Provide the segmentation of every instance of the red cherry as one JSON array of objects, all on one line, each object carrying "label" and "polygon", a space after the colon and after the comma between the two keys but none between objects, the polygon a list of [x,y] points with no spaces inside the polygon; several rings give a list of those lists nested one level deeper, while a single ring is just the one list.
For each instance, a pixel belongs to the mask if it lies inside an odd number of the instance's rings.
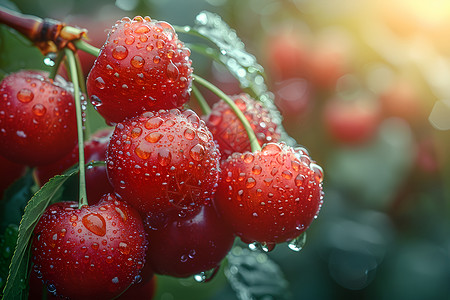
[{"label": "red cherry", "polygon": [[67,82],[58,76],[55,80],[49,79],[47,73],[36,71],[20,71],[5,77],[0,84],[0,93],[1,97],[0,106],[0,154],[12,161],[33,166],[51,163],[61,158],[72,150],[76,143],[77,139],[76,120],[74,100]]},{"label": "red cherry", "polygon": [[222,163],[221,177],[214,202],[219,213],[241,239],[246,242],[257,242],[269,244],[280,243],[294,239],[307,229],[318,213],[322,203],[322,182],[323,176],[322,169],[310,159],[306,152],[294,149],[283,144],[267,143],[260,152],[235,153]]},{"label": "red cherry", "polygon": [[[235,152],[242,152],[251,150],[249,139],[242,124],[227,103],[221,100],[212,107],[212,112],[207,116],[206,124],[210,130],[218,144],[223,159]],[[262,145],[269,142],[277,142],[280,138],[280,133],[276,123],[272,121],[269,111],[258,102],[246,94],[241,94],[230,97],[238,108],[243,112],[250,124],[257,137],[259,144]]]},{"label": "red cherry", "polygon": [[[100,199],[102,195],[114,191],[107,177],[106,167],[100,166],[96,167],[88,168],[86,170],[86,183],[87,195],[90,203],[94,205],[96,200]],[[85,160],[86,164],[91,161],[105,161],[106,155],[106,151],[112,130],[108,128],[109,129],[103,129],[93,134],[88,141],[84,142]],[[61,174],[69,168],[79,162],[78,161],[79,154],[78,146],[76,146],[71,153],[60,160],[52,164],[38,167],[36,171],[37,176],[41,185],[45,184],[49,179],[58,174]]]},{"label": "red cherry", "polygon": [[206,205],[201,207],[200,211],[194,215],[177,214],[171,215],[167,220],[167,222],[157,227],[145,222],[146,227],[149,238],[152,242],[149,246],[148,251],[148,259],[151,266],[155,273],[177,277],[185,277],[207,271],[219,266],[221,262],[233,245],[234,239],[234,234],[218,217],[213,205]]},{"label": "red cherry", "polygon": [[325,105],[323,115],[325,127],[328,132],[335,140],[344,144],[348,144],[352,145],[365,142],[367,141],[375,135],[380,119],[380,111],[377,104],[368,100],[363,99],[359,99],[352,101],[348,101],[340,99],[330,99]]},{"label": "red cherry", "polygon": [[152,20],[148,17],[135,17],[134,19],[124,18],[116,23],[101,50],[87,78],[87,89],[92,103],[108,123],[118,123],[128,117],[132,117],[146,111],[180,107],[189,100],[192,77],[191,62],[189,58],[190,52],[178,38],[174,30],[169,23]]},{"label": "red cherry", "polygon": [[108,176],[117,194],[130,203],[143,214],[154,214],[165,213],[173,209],[191,209],[210,201],[214,194],[219,176],[219,164],[220,154],[208,129],[195,113],[191,110],[181,111],[176,109],[153,112],[147,112],[137,117],[125,120],[117,125],[111,139],[107,153],[107,170]]},{"label": "red cherry", "polygon": [[78,204],[74,202],[65,202],[53,204],[47,208],[34,230],[34,236],[32,244],[32,259],[37,276],[48,286],[48,292],[73,299],[110,299],[118,295],[134,282],[140,278],[139,272],[144,266],[147,241],[145,237],[145,231],[139,214],[129,204],[117,200],[113,194],[107,194],[95,205],[78,208]]},{"label": "red cherry", "polygon": [[17,164],[8,160],[0,155],[0,167],[1,165],[0,172],[0,202],[3,197],[3,194],[6,189],[16,180],[20,178],[24,173],[26,168],[24,165]]}]

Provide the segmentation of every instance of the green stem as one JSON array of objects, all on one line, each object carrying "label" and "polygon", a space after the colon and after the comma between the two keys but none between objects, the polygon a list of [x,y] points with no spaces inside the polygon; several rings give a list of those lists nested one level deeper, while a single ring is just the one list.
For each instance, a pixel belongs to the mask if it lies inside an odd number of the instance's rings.
[{"label": "green stem", "polygon": [[[87,98],[87,89],[83,71],[81,63],[79,57],[77,53],[74,53],[76,63],[78,79],[81,91],[85,98],[86,96]],[[85,135],[84,136],[84,140],[87,140],[90,135],[90,131],[89,120],[86,116],[84,122],[84,131]],[[87,99],[84,99],[86,103],[87,106]],[[87,111],[87,109],[86,108],[85,115]]]},{"label": "green stem", "polygon": [[72,51],[66,48],[64,49],[68,62],[69,67],[69,71],[74,87],[74,94],[76,110],[77,126],[78,136],[79,158],[79,208],[85,205],[88,205],[86,189],[85,168],[84,148],[83,127],[82,113],[81,102],[81,96],[78,79],[75,55]]},{"label": "green stem", "polygon": [[195,74],[192,74],[194,80],[198,83],[207,88],[211,91],[218,96],[228,104],[242,124],[248,136],[250,143],[252,152],[261,151],[261,147],[253,130],[250,124],[241,110],[239,109],[231,98],[218,88],[206,80],[202,78]]},{"label": "green stem", "polygon": [[55,60],[55,64],[51,70],[49,77],[50,79],[54,79],[56,76],[59,69],[59,67],[64,58],[64,52],[60,51],[57,56]]},{"label": "green stem", "polygon": [[203,114],[205,115],[209,115],[211,113],[211,109],[205,99],[201,93],[195,85],[192,85],[192,90],[197,100],[198,104],[199,104]]},{"label": "green stem", "polygon": [[77,49],[88,53],[94,56],[98,57],[100,50],[100,49],[93,46],[81,39],[74,41],[74,43]]}]

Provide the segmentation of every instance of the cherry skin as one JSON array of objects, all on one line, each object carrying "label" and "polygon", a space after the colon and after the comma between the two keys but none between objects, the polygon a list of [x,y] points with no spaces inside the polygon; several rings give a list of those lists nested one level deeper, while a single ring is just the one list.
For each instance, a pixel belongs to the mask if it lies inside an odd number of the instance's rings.
[{"label": "cherry skin", "polygon": [[194,209],[206,202],[210,202],[214,195],[219,175],[219,164],[220,154],[208,129],[195,113],[191,110],[181,111],[176,109],[153,112],[147,112],[137,117],[125,120],[117,125],[109,143],[106,160],[108,177],[116,192],[144,215],[166,213],[173,209]]},{"label": "cherry skin", "polygon": [[46,164],[56,161],[71,151],[77,142],[76,120],[74,100],[70,90],[70,86],[59,76],[54,80],[49,79],[47,73],[38,71],[30,71],[24,70],[6,76],[0,84],[0,94],[3,98],[0,102],[0,154],[14,162],[33,166]]},{"label": "cherry skin", "polygon": [[174,30],[170,24],[137,16],[131,20],[130,18],[124,18],[118,21],[112,29],[95,62],[87,78],[87,88],[91,102],[97,110],[109,124],[120,122],[126,118],[137,116],[143,112],[151,110],[168,109],[180,107],[189,100],[192,75],[190,52],[178,38]]},{"label": "cherry skin", "polygon": [[207,271],[219,266],[221,262],[233,245],[234,239],[234,234],[219,218],[212,204],[201,206],[200,211],[194,214],[173,214],[168,218],[166,223],[161,224],[157,227],[144,221],[149,238],[153,242],[149,245],[148,252],[148,257],[151,267],[156,273],[176,277],[185,277]]},{"label": "cherry skin", "polygon": [[221,216],[244,242],[257,242],[269,244],[281,243],[294,239],[307,229],[317,215],[322,204],[322,182],[323,176],[322,169],[312,161],[304,150],[296,150],[283,144],[268,143],[259,151],[255,152],[235,153],[222,163],[221,177],[214,202],[217,210]]},{"label": "cherry skin", "polygon": [[20,178],[25,172],[26,167],[24,165],[18,164],[15,163],[1,156],[0,157],[0,167],[1,165],[0,172],[0,202],[3,198],[3,195],[5,190],[16,180]]},{"label": "cherry skin", "polygon": [[129,204],[118,200],[114,194],[107,194],[95,205],[78,208],[78,204],[74,202],[66,202],[56,203],[48,207],[34,229],[34,236],[32,244],[32,259],[37,277],[42,280],[53,294],[74,299],[110,299],[118,295],[140,278],[139,274],[144,265],[147,242],[143,225],[139,214]]},{"label": "cherry skin", "polygon": [[[207,116],[206,124],[213,135],[219,146],[223,160],[235,152],[251,151],[250,142],[243,126],[232,110],[222,99],[212,107],[211,113]],[[245,93],[233,96],[231,98],[239,109],[243,112],[250,124],[257,137],[259,144],[262,145],[269,142],[277,142],[280,138],[280,133],[276,123],[273,122],[269,111],[258,102]]]},{"label": "cherry skin", "polygon": [[[107,177],[106,166],[97,166],[86,169],[86,184],[87,196],[91,204],[95,204],[101,197],[103,195],[114,191]],[[106,155],[106,151],[112,131],[110,128],[100,130],[92,135],[84,144],[85,158],[86,163],[93,161],[105,161]],[[45,184],[48,180],[54,176],[62,173],[77,163],[79,154],[78,145],[71,152],[63,158],[53,164],[41,166],[36,168],[36,174],[41,185]]]}]

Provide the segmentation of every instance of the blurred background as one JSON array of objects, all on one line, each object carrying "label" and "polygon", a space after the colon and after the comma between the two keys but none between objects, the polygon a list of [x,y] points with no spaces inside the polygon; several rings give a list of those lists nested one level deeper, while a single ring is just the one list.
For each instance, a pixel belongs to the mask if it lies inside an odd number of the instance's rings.
[{"label": "blurred background", "polygon": [[[196,16],[202,9],[217,13],[230,25],[265,69],[269,88],[275,95],[275,103],[284,117],[283,124],[288,134],[308,149],[311,155],[324,169],[324,204],[318,219],[310,227],[305,247],[301,252],[293,252],[285,245],[279,245],[266,256],[278,264],[288,283],[286,299],[450,299],[450,105],[450,1],[446,0],[194,0],[96,0],[32,0],[4,1],[0,3],[15,6],[24,13],[53,18],[88,29],[91,43],[100,47],[106,38],[106,31],[122,16],[145,15],[177,25],[193,25]],[[189,279],[159,278],[156,299],[167,300],[188,299],[238,299],[222,272],[209,283],[201,284]],[[191,57],[195,71],[230,94],[240,93],[239,84],[224,67],[194,53]],[[95,127],[106,126],[99,119],[89,125]],[[180,40],[189,42],[191,37],[179,33]],[[92,63],[86,55],[86,73]],[[207,100],[211,103],[217,100],[208,95]],[[275,299],[262,295],[258,299]]]}]

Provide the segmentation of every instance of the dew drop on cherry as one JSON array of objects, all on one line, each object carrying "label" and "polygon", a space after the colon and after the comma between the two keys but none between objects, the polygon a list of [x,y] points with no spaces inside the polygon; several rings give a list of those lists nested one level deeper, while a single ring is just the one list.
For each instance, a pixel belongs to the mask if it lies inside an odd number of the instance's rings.
[{"label": "dew drop on cherry", "polygon": [[153,132],[145,136],[145,140],[151,143],[156,143],[165,135],[159,132]]},{"label": "dew drop on cherry", "polygon": [[160,127],[164,121],[162,118],[158,117],[154,117],[147,120],[147,121],[144,126],[145,126],[146,129],[155,129]]},{"label": "dew drop on cherry", "polygon": [[97,77],[95,80],[95,84],[98,89],[102,90],[104,89],[106,85],[102,77]]},{"label": "dew drop on cherry", "polygon": [[133,67],[138,68],[142,68],[144,66],[145,62],[145,61],[141,56],[137,55],[133,57],[130,62]]},{"label": "dew drop on cherry", "polygon": [[176,65],[172,63],[171,61],[167,67],[166,74],[169,80],[171,80],[173,82],[177,80],[179,76],[179,71]]},{"label": "dew drop on cherry", "polygon": [[46,111],[46,107],[43,105],[39,103],[37,104],[36,104],[32,107],[32,111],[34,115],[40,117],[44,115],[45,115]]},{"label": "dew drop on cherry", "polygon": [[303,232],[303,233],[294,239],[289,242],[288,245],[289,249],[290,249],[293,251],[298,252],[302,250],[306,242],[306,232]]},{"label": "dew drop on cherry", "polygon": [[205,148],[200,144],[198,144],[194,146],[190,149],[189,155],[190,153],[191,158],[197,161],[201,161],[204,157],[205,153]]},{"label": "dew drop on cherry", "polygon": [[158,150],[158,154],[157,157],[158,161],[161,166],[167,166],[171,161],[171,153],[169,149],[165,148],[162,148]]},{"label": "dew drop on cherry", "polygon": [[128,54],[128,51],[126,47],[122,46],[118,46],[114,48],[112,52],[112,55],[115,59],[122,60],[126,58]]},{"label": "dew drop on cherry", "polygon": [[184,137],[188,140],[192,140],[194,139],[196,134],[195,133],[192,129],[188,128],[184,131]]},{"label": "dew drop on cherry", "polygon": [[151,153],[151,152],[145,149],[145,147],[140,145],[141,146],[136,147],[134,151],[137,156],[142,159],[148,159],[150,157]]},{"label": "dew drop on cherry", "polygon": [[27,103],[33,100],[34,96],[34,94],[31,90],[24,88],[17,93],[17,98],[20,102],[25,103]]},{"label": "dew drop on cherry", "polygon": [[106,222],[104,218],[100,215],[98,214],[92,213],[87,215],[86,215],[82,218],[82,222],[85,227],[91,232],[99,236],[104,236],[106,233]]}]

